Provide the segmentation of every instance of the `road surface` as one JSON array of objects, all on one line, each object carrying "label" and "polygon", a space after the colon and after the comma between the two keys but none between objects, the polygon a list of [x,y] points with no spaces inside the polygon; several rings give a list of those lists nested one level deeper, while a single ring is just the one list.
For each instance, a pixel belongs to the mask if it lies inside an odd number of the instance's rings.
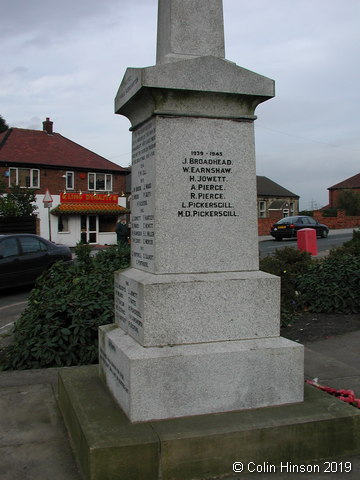
[{"label": "road surface", "polygon": [[[330,231],[328,238],[318,238],[317,241],[318,252],[329,250],[333,248],[341,246],[345,242],[352,239],[352,230],[348,229],[345,231]],[[289,247],[297,248],[297,243],[296,239],[284,239],[281,241],[276,241],[271,237],[264,237],[267,239],[262,241],[260,236],[259,249],[260,257],[262,258],[269,255],[272,255],[276,249],[280,248]]]}]

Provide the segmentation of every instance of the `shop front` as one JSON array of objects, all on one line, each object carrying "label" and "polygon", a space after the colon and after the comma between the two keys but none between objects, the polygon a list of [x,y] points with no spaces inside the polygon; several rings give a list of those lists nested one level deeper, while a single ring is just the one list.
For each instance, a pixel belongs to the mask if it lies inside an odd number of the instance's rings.
[{"label": "shop front", "polygon": [[120,217],[128,216],[129,212],[125,207],[119,205],[119,199],[118,195],[112,194],[68,193],[62,193],[60,196],[60,203],[51,212],[52,216],[56,218],[57,222],[53,222],[53,229],[52,236],[56,242],[62,243],[70,246],[74,246],[81,241],[95,245],[107,245],[116,244],[116,235],[115,230],[116,224]]}]

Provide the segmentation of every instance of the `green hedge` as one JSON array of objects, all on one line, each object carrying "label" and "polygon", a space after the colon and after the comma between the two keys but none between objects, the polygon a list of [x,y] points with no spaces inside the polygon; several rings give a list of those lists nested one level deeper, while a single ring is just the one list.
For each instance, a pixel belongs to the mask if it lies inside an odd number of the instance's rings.
[{"label": "green hedge", "polygon": [[[14,344],[10,347],[3,369],[22,369],[56,367],[96,363],[98,359],[98,326],[113,322],[114,294],[113,275],[115,271],[129,267],[130,249],[126,246],[112,247],[99,252],[94,258],[90,256],[90,246],[81,245],[76,248],[77,260],[72,264],[61,262],[56,264],[40,278],[29,296],[28,306],[16,323]],[[355,232],[352,240],[339,249],[334,249],[329,256],[319,260],[311,258],[310,254],[288,247],[276,251],[274,255],[260,260],[260,269],[281,277],[281,317],[283,326],[294,320],[299,313],[305,310],[328,313],[334,312],[349,313],[360,313],[360,232]]]},{"label": "green hedge", "polygon": [[297,280],[300,275],[308,271],[312,263],[311,255],[307,252],[303,252],[291,247],[284,247],[286,248],[277,249],[272,256],[266,257],[260,260],[260,270],[279,276],[281,279],[281,320],[282,326],[285,326],[294,319],[298,308],[298,303]]},{"label": "green hedge", "polygon": [[277,250],[273,255],[260,260],[260,269],[281,277],[281,317],[282,327],[296,320],[296,316],[304,311],[308,311],[320,313],[360,313],[360,231],[353,231],[353,238],[342,246],[331,250],[329,256],[319,259],[314,259],[308,254],[289,247]]},{"label": "green hedge", "polygon": [[114,271],[128,267],[130,255],[130,247],[111,247],[99,252],[95,257],[90,257],[90,249],[86,245],[77,247],[78,260],[71,264],[60,262],[54,265],[39,278],[29,297],[28,305],[15,326],[14,342],[8,353],[4,369],[23,369],[56,367],[97,363],[98,356],[98,326],[113,322]]},{"label": "green hedge", "polygon": [[348,255],[342,255],[330,256],[321,261],[312,265],[307,273],[300,276],[297,280],[297,288],[299,292],[299,297],[298,299],[299,307],[314,312],[335,313],[360,313],[360,256]]}]

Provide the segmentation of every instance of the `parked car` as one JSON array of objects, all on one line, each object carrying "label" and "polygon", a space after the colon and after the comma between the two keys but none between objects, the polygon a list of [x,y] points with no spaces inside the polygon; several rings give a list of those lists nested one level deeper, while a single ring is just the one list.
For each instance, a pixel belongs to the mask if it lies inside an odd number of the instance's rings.
[{"label": "parked car", "polygon": [[286,217],[280,220],[273,225],[270,233],[275,239],[280,241],[284,238],[296,238],[298,231],[305,228],[312,228],[316,230],[316,235],[325,238],[328,236],[329,228],[325,225],[318,222],[313,218],[309,216],[289,216],[291,217]]},{"label": "parked car", "polygon": [[11,234],[7,235],[0,235],[0,289],[30,284],[34,283],[37,277],[56,262],[60,260],[68,261],[72,261],[72,254],[70,249],[66,246],[56,244],[41,237],[33,234]]}]

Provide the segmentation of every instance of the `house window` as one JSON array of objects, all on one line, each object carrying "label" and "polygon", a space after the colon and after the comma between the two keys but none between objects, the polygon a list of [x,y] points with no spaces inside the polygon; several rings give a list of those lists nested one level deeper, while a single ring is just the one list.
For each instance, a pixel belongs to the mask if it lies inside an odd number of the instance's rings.
[{"label": "house window", "polygon": [[265,218],[266,216],[266,202],[264,201],[259,201],[259,218]]},{"label": "house window", "polygon": [[38,169],[20,168],[10,168],[9,186],[14,185],[18,185],[24,188],[40,188],[40,172]]},{"label": "house window", "polygon": [[117,216],[111,215],[99,215],[99,232],[115,232],[115,228],[117,221]]},{"label": "house window", "polygon": [[111,174],[99,173],[89,173],[88,176],[88,190],[103,191],[112,191],[112,176]]},{"label": "house window", "polygon": [[295,211],[294,210],[294,202],[290,202],[290,215],[294,215]]},{"label": "house window", "polygon": [[74,172],[70,171],[67,171],[66,174],[66,189],[69,190],[73,190],[74,188]]},{"label": "house window", "polygon": [[69,232],[69,216],[65,215],[59,215],[58,218],[58,232],[61,233],[65,233]]}]

